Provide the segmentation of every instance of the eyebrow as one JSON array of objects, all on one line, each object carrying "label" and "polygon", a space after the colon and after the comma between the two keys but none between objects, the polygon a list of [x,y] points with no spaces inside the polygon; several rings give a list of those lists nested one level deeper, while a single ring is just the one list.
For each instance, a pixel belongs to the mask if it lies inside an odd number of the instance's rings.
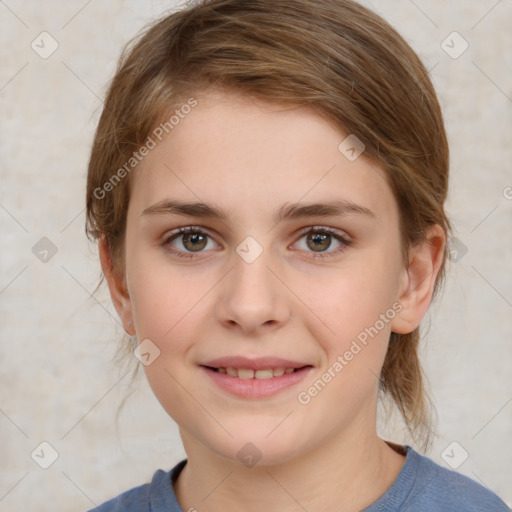
[{"label": "eyebrow", "polygon": [[[366,207],[345,199],[325,202],[307,203],[299,203],[285,204],[278,209],[274,215],[273,219],[275,223],[287,220],[311,217],[344,216],[351,214],[359,214],[376,218],[375,213]],[[145,209],[141,215],[154,214],[174,214],[194,217],[211,218],[228,221],[229,215],[227,211],[213,204],[201,202],[183,202],[175,200],[163,200]]]}]

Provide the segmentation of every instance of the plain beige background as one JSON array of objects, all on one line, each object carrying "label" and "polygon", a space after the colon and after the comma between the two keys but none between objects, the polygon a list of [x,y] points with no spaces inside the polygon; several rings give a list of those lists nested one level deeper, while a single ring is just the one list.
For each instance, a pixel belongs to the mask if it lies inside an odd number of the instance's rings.
[{"label": "plain beige background", "polygon": [[[122,333],[105,289],[91,298],[100,273],[96,248],[87,242],[84,232],[84,192],[88,152],[107,83],[111,77],[122,45],[148,21],[175,5],[170,1],[75,0],[66,2],[6,0],[0,3],[1,66],[0,70],[1,144],[0,167],[0,342],[0,432],[1,438],[0,511],[84,511],[133,486],[148,481],[156,468],[168,469],[185,456],[175,424],[160,408],[142,375],[130,387],[131,369],[138,361],[120,367],[113,359],[116,345]],[[431,458],[447,467],[452,466],[495,491],[512,506],[512,262],[512,136],[512,5],[511,1],[375,0],[365,3],[386,17],[420,54],[430,71],[444,110],[451,147],[451,188],[447,208],[456,230],[457,261],[451,264],[444,295],[433,305],[423,325],[431,324],[423,346],[424,361],[439,417]],[[407,443],[399,424],[379,427],[386,438]],[[116,421],[119,405],[130,389],[133,393]]]}]

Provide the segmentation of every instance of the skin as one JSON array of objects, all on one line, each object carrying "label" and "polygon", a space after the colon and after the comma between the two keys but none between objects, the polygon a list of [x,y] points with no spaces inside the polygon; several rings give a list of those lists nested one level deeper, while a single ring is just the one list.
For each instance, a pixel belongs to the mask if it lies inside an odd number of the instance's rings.
[{"label": "skin", "polygon": [[[308,107],[292,108],[252,99],[241,94],[210,89],[197,96],[198,104],[136,168],[127,218],[124,271],[115,273],[106,244],[100,239],[100,256],[114,304],[126,331],[141,341],[150,338],[161,354],[145,370],[151,388],[166,411],[178,424],[189,461],[174,486],[178,500],[184,511],[192,507],[202,511],[239,510],[241,502],[245,511],[362,510],[381,496],[396,478],[406,459],[376,434],[378,376],[385,357],[390,332],[407,333],[415,329],[427,311],[442,258],[445,236],[439,225],[429,229],[427,242],[411,249],[408,268],[400,257],[399,211],[383,171],[361,157],[351,163],[337,148],[347,134]],[[226,355],[275,356],[307,362],[314,367],[304,382],[267,399],[251,400],[234,397],[217,388],[197,364]],[[297,395],[325,373],[339,355],[344,354],[358,334],[373,324],[396,303],[403,308],[307,405],[298,402]],[[344,216],[308,217],[275,223],[271,217],[284,203],[321,202],[342,198],[369,208],[375,216],[352,213]],[[145,209],[165,199],[214,203],[230,214],[226,220],[161,213],[142,214]],[[301,228],[330,227],[353,242],[345,248],[333,237],[322,258]],[[172,231],[185,225],[199,228],[211,237],[199,252],[192,252],[182,236],[168,243]],[[264,251],[253,263],[246,263],[235,250],[247,236],[252,236]],[[249,441],[261,452],[261,458],[254,467],[245,467],[236,454]],[[178,257],[171,250],[194,255],[192,259]]]}]

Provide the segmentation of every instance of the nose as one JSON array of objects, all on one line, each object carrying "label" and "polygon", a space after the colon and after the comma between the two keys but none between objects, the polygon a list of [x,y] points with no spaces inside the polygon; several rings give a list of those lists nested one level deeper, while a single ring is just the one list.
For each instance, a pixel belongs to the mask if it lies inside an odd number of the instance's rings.
[{"label": "nose", "polygon": [[266,250],[254,261],[250,262],[246,261],[236,253],[233,257],[233,268],[226,277],[221,281],[215,307],[215,314],[218,322],[227,328],[239,330],[245,336],[253,336],[278,329],[286,323],[290,316],[290,306],[288,302],[287,288],[278,277],[270,258],[266,256]]}]

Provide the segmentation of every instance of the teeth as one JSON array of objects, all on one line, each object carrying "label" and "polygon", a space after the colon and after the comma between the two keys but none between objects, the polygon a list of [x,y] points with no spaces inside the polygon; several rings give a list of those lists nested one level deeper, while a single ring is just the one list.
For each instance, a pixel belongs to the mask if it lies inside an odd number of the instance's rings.
[{"label": "teeth", "polygon": [[255,374],[254,370],[250,369],[238,369],[238,377],[242,379],[250,379],[254,378],[254,374]]},{"label": "teeth", "polygon": [[267,370],[259,370],[255,371],[255,378],[258,379],[268,379],[274,377],[272,368]]},{"label": "teeth", "polygon": [[262,380],[265,379],[269,379],[275,377],[279,377],[285,374],[289,374],[294,372],[296,368],[287,368],[263,369],[259,370],[247,369],[240,368],[240,369],[233,368],[227,367],[229,368],[217,368],[218,373],[225,374],[233,377],[237,377],[243,379],[253,379],[253,378]]}]

